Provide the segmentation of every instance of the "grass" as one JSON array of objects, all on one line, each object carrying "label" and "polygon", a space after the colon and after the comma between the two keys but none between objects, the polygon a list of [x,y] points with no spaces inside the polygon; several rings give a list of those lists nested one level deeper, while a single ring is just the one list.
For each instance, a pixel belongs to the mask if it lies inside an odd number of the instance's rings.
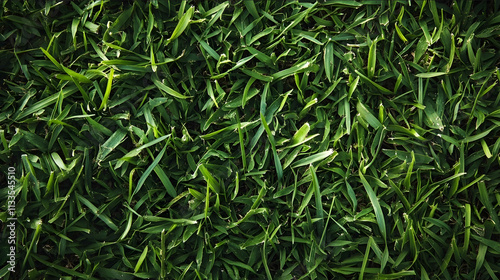
[{"label": "grass", "polygon": [[[453,279],[497,279],[500,274],[500,94],[498,84],[500,77],[500,1],[227,1],[6,1],[0,11],[0,156],[2,185],[7,185],[8,166],[16,167],[16,273],[9,272],[6,253],[0,254],[1,279]],[[7,252],[8,187],[0,189],[1,252]]]}]

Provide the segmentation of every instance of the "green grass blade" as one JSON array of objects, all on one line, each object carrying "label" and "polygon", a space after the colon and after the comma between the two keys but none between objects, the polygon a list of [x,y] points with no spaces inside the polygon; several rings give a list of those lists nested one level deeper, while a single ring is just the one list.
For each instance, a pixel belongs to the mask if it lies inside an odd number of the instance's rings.
[{"label": "green grass blade", "polygon": [[367,109],[365,105],[364,105],[360,102],[357,103],[357,108],[358,112],[363,119],[371,126],[376,130],[382,127],[382,125],[378,119]]},{"label": "green grass blade", "polygon": [[374,77],[375,73],[376,60],[377,52],[376,43],[377,45],[377,39],[375,39],[370,46],[368,56],[367,68],[368,78],[372,79]]},{"label": "green grass blade", "polygon": [[382,210],[378,199],[375,193],[370,185],[363,175],[360,170],[359,175],[360,179],[363,185],[373,207],[378,226],[380,230],[380,232],[385,242],[387,241],[387,234],[386,229],[385,216]]},{"label": "green grass blade", "polygon": [[127,134],[126,130],[120,129],[119,129],[109,137],[107,141],[101,146],[97,155],[97,162],[99,163],[103,161],[118,145],[124,141]]},{"label": "green grass blade", "polygon": [[268,138],[271,144],[275,166],[278,177],[278,182],[279,180],[280,182],[283,177],[283,169],[278,155],[276,149],[276,145],[274,137],[269,127],[263,114],[261,113],[260,115],[261,121],[263,125],[268,136]]},{"label": "green grass blade", "polygon": [[328,150],[328,151],[317,153],[297,161],[290,166],[293,168],[295,168],[312,164],[318,161],[320,161],[332,155],[333,153],[334,157],[337,153],[338,154],[337,152],[332,150]]},{"label": "green grass blade", "polygon": [[160,179],[164,186],[168,194],[173,198],[177,197],[177,193],[169,178],[161,167],[157,165],[154,169],[155,172]]},{"label": "green grass blade", "polygon": [[156,139],[153,140],[143,145],[132,150],[126,154],[121,158],[118,161],[114,168],[116,169],[120,168],[125,161],[126,160],[135,157],[140,154],[140,152],[146,148],[153,146],[169,138],[172,135],[168,134],[170,135],[165,135]]},{"label": "green grass blade", "polygon": [[305,140],[307,135],[310,130],[310,126],[309,123],[305,123],[294,135],[292,138],[291,143],[291,145],[295,145],[304,141]]},{"label": "green grass blade", "polygon": [[220,193],[220,185],[219,183],[212,175],[204,165],[200,165],[199,168],[199,169],[203,175],[203,176],[207,183],[210,189],[211,188],[214,192],[219,193]]},{"label": "green grass blade", "polygon": [[315,70],[316,67],[317,66],[308,61],[305,61],[286,69],[278,72],[271,75],[271,76],[275,81],[280,80],[286,77],[300,73],[306,72],[307,71],[311,71]]},{"label": "green grass blade", "polygon": [[140,269],[143,263],[146,258],[148,251],[149,246],[145,246],[145,247],[136,264],[135,269],[134,267],[134,272],[137,273]]},{"label": "green grass blade", "polygon": [[315,200],[316,212],[316,218],[320,219],[320,220],[317,224],[317,231],[318,235],[322,233],[323,226],[324,222],[323,223],[324,215],[324,211],[322,203],[321,192],[319,182],[316,173],[313,166],[311,166],[310,169],[311,174],[312,178],[312,186],[314,189]]},{"label": "green grass blade", "polygon": [[184,99],[191,98],[191,96],[187,96],[183,95],[169,87],[160,81],[156,75],[154,75],[151,77],[153,82],[161,91],[166,93],[170,95],[171,96],[181,99]]},{"label": "green grass blade", "polygon": [[144,172],[141,176],[132,194],[129,198],[129,200],[128,198],[129,204],[132,199],[133,196],[139,192],[146,180],[149,176],[153,170],[158,164],[162,158],[166,150],[166,145],[159,153],[151,164]]},{"label": "green grass blade", "polygon": [[112,87],[112,83],[114,74],[114,70],[112,67],[108,76],[108,80],[106,90],[104,96],[104,97],[98,110],[102,110],[107,108],[107,104],[111,91]]},{"label": "green grass blade", "polygon": [[118,228],[110,218],[106,215],[101,213],[101,211],[96,207],[88,200],[82,196],[77,193],[76,195],[79,201],[81,202],[89,208],[92,212],[95,215],[100,219],[114,231],[118,231]]},{"label": "green grass blade", "polygon": [[500,233],[500,221],[498,215],[496,210],[495,212],[493,205],[490,200],[486,185],[484,181],[481,181],[477,183],[477,184],[479,191],[481,201],[483,205],[484,205],[495,225],[495,227]]},{"label": "green grass blade", "polygon": [[177,25],[171,35],[171,36],[166,42],[167,45],[180,36],[188,26],[194,13],[194,8],[192,5],[180,19]]}]

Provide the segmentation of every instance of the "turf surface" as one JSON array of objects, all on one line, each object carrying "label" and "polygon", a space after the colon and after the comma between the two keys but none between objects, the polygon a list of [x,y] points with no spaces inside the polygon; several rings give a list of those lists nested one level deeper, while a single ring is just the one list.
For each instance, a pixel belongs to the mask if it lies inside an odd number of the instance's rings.
[{"label": "turf surface", "polygon": [[[254,1],[3,1],[0,13],[0,161],[2,168],[0,196],[1,239],[0,274],[1,279],[482,279],[497,279],[500,274],[500,96],[498,82],[500,78],[500,1]],[[16,273],[9,271],[9,247],[9,167],[15,167]]]}]

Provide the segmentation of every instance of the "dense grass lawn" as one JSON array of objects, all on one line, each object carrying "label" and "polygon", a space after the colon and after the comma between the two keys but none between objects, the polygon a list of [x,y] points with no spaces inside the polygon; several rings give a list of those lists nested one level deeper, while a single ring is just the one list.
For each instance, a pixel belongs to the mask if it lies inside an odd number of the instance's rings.
[{"label": "dense grass lawn", "polygon": [[0,230],[0,279],[499,279],[500,271],[500,69],[500,1],[402,1],[345,0],[309,1],[225,1],[194,0],[182,1],[46,0],[3,0],[0,12]]}]

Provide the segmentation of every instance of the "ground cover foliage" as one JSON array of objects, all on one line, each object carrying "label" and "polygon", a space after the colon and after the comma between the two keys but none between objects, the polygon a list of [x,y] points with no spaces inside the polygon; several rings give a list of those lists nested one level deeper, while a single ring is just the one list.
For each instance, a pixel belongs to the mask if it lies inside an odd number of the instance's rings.
[{"label": "ground cover foliage", "polygon": [[[1,81],[0,144],[1,182],[5,182],[8,165],[17,168],[17,273],[8,273],[5,254],[0,255],[2,279],[240,279],[416,279],[498,279],[500,268],[499,218],[500,204],[500,120],[499,69],[500,1],[182,1],[3,1],[0,13],[0,69]],[[1,188],[2,241],[7,237],[6,212],[7,188]],[[1,242],[2,253],[7,251],[7,242]]]}]

